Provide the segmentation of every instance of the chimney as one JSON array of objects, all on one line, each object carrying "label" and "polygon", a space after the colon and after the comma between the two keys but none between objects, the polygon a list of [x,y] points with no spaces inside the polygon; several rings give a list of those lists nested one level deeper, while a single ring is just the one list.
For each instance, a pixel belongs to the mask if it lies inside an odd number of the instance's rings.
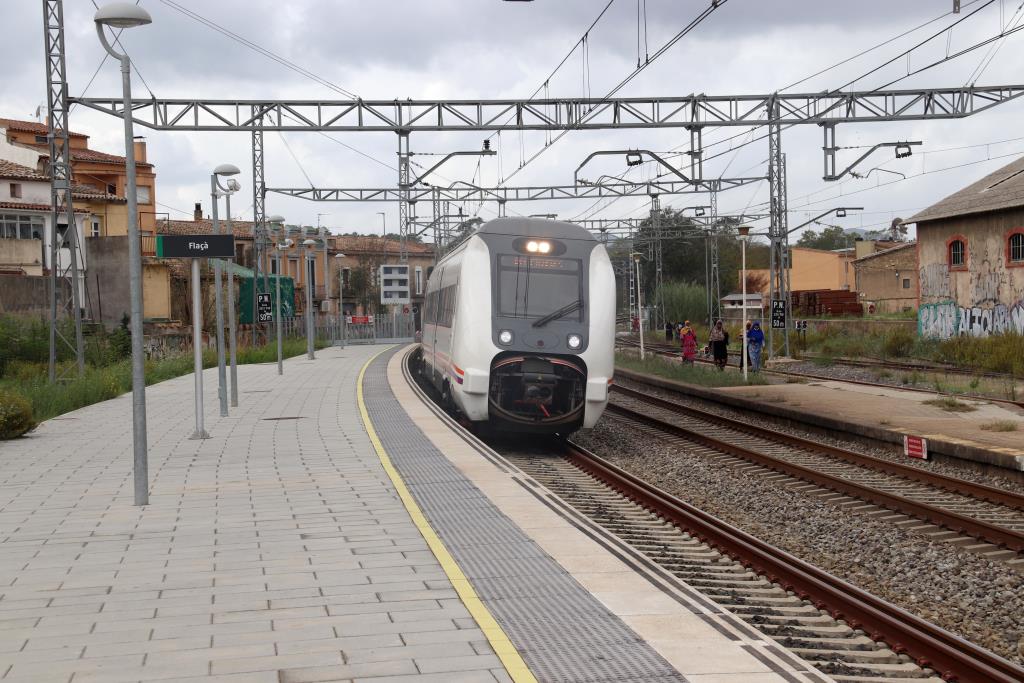
[{"label": "chimney", "polygon": [[134,153],[136,162],[141,163],[147,163],[146,149],[146,142],[144,137],[140,136],[136,136],[133,141]]},{"label": "chimney", "polygon": [[194,220],[197,221],[203,220],[202,206],[200,202],[196,202],[194,206]]}]

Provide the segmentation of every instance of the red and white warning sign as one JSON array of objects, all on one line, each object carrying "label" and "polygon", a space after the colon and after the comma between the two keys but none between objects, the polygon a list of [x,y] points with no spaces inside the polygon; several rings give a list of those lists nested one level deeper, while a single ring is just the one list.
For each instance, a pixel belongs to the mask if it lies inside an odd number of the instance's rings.
[{"label": "red and white warning sign", "polygon": [[922,437],[916,436],[904,435],[904,452],[906,456],[918,459],[928,460],[927,439]]}]

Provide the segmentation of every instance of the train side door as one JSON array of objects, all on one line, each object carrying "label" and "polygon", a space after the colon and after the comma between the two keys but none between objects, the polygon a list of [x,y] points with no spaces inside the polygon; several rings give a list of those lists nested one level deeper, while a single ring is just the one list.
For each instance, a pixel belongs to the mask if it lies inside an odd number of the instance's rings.
[{"label": "train side door", "polygon": [[437,367],[437,347],[440,295],[441,289],[440,285],[443,283],[444,266],[435,270],[431,275],[431,279],[436,276],[436,281],[439,285],[434,292],[435,296],[431,310],[431,326],[429,332],[430,339],[429,339],[431,358],[431,368],[432,374],[431,378],[434,384],[440,386],[443,381],[443,371],[439,371]]}]

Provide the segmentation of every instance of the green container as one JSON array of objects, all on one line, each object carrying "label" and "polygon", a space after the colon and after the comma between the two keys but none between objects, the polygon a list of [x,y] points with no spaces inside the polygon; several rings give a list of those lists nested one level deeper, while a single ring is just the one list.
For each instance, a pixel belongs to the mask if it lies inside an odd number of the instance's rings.
[{"label": "green container", "polygon": [[[253,277],[239,277],[239,324],[252,324],[254,320],[253,311]],[[283,319],[295,317],[294,294],[295,289],[293,277],[280,277],[281,305],[281,314]],[[277,316],[276,287],[277,275],[268,275],[266,283],[271,297],[271,310],[273,315]],[[257,281],[257,293],[265,293],[264,281],[261,276]]]}]

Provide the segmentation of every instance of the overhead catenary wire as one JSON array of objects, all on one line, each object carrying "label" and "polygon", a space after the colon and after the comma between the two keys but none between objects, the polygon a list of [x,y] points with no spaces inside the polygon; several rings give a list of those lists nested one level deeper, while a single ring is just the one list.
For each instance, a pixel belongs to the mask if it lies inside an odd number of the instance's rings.
[{"label": "overhead catenary wire", "polygon": [[[698,26],[716,10],[723,6],[729,0],[715,0],[664,44],[646,61],[635,69],[607,93],[596,102],[591,103],[589,108],[581,115],[579,123],[584,122],[589,113],[612,97],[657,59]],[[548,149],[570,132],[576,129],[576,126],[563,129],[550,143],[546,144],[528,158],[521,162],[520,167],[503,180],[507,182],[517,175],[530,163],[538,158]]]},{"label": "overhead catenary wire", "polygon": [[[779,92],[789,90],[827,72],[834,70],[870,53],[880,49],[943,19],[953,13],[948,11],[877,43],[849,57],[843,59],[778,89]],[[623,197],[617,197],[610,200],[599,199],[575,216],[574,221],[582,216],[589,217],[597,214],[619,201]],[[704,151],[739,138],[752,136],[756,130],[766,124],[762,124],[748,130],[733,134],[723,139],[703,145]],[[766,138],[766,134],[749,140],[741,144],[730,148],[726,152],[703,158],[705,162],[726,154],[733,153],[733,160],[743,147]],[[680,145],[662,156],[666,159],[674,158],[686,154],[686,152],[675,152],[685,145]],[[962,9],[966,8],[984,0],[972,0],[962,5]],[[639,32],[640,0],[638,0],[638,36]],[[627,173],[638,167],[629,167]],[[604,206],[597,207],[602,202],[607,202]],[[642,210],[646,207],[640,207],[634,211]],[[719,178],[724,176],[724,169]],[[952,30],[947,27],[942,30]],[[661,178],[663,174],[655,177]]]}]

